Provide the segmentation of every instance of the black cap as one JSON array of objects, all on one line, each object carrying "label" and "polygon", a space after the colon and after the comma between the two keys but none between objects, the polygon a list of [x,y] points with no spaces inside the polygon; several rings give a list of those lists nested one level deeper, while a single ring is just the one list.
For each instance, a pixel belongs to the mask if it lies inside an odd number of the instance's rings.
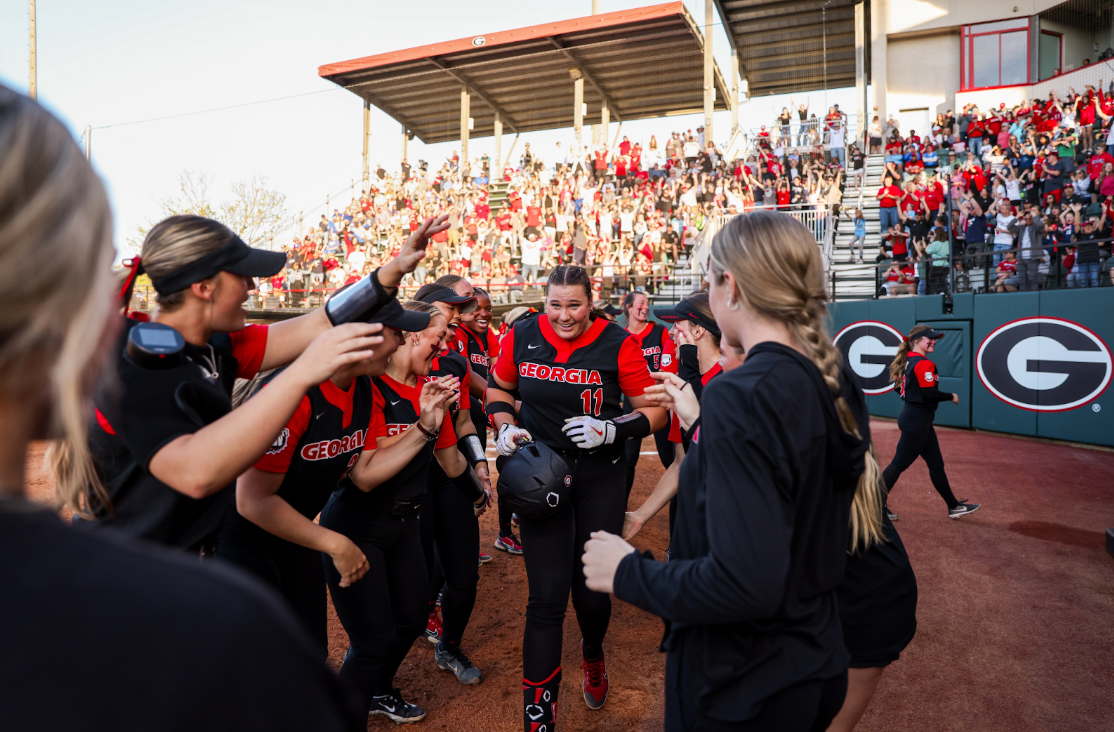
[{"label": "black cap", "polygon": [[926,325],[916,325],[910,332],[906,340],[912,342],[920,338],[925,337],[937,340],[942,338],[946,335],[944,332],[938,331]]},{"label": "black cap", "polygon": [[286,252],[274,252],[250,247],[237,236],[233,235],[229,241],[220,248],[189,263],[169,274],[158,278],[151,277],[155,290],[162,295],[168,295],[186,288],[195,283],[209,278],[222,271],[245,277],[269,277],[278,273],[286,263]]},{"label": "black cap", "polygon": [[455,291],[448,287],[434,283],[430,283],[422,286],[415,295],[415,299],[430,304],[440,302],[459,306],[462,313],[469,313],[476,309],[477,304],[475,298],[458,295]]},{"label": "black cap", "polygon": [[677,322],[681,320],[687,320],[700,325],[718,337],[721,333],[715,321],[703,315],[690,304],[687,299],[682,299],[674,307],[660,308],[654,308],[653,312],[656,317],[666,322]]},{"label": "black cap", "polygon": [[397,299],[391,298],[387,303],[368,319],[368,322],[381,323],[386,326],[409,332],[419,332],[426,329],[430,323],[431,317],[429,313],[407,310],[399,303]]}]

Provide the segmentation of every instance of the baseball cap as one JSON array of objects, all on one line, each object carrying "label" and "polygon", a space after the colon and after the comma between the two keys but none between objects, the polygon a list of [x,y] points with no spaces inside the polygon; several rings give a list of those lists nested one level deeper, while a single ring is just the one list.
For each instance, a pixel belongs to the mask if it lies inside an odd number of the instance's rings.
[{"label": "baseball cap", "polygon": [[907,341],[911,342],[923,337],[939,340],[938,339],[945,337],[945,333],[934,329],[926,325],[918,325],[913,327],[906,339]]},{"label": "baseball cap", "polygon": [[663,321],[672,323],[682,320],[687,320],[700,325],[718,337],[721,333],[715,321],[703,315],[691,305],[687,299],[683,298],[674,307],[654,308],[653,312],[656,317]]},{"label": "baseball cap", "polygon": [[453,289],[435,283],[431,283],[422,286],[415,295],[416,300],[430,304],[440,302],[459,306],[462,313],[469,313],[476,309],[476,298],[458,295]]}]

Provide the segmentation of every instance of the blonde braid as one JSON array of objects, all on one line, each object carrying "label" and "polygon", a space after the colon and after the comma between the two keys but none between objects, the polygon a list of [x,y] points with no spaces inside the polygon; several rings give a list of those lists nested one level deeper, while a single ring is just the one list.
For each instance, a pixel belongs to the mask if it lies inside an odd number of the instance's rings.
[{"label": "blonde braid", "polygon": [[[828,314],[822,262],[816,241],[802,224],[788,215],[764,211],[756,211],[736,218],[715,237],[710,254],[711,273],[721,282],[725,271],[730,270],[736,281],[736,296],[753,312],[786,325],[795,341],[820,372],[832,396],[841,427],[845,433],[863,438],[847,401],[841,394],[842,356],[831,341],[826,324]],[[864,551],[884,538],[882,522],[883,489],[879,466],[869,450],[864,458],[865,466],[857,485],[850,516],[850,552]]]}]

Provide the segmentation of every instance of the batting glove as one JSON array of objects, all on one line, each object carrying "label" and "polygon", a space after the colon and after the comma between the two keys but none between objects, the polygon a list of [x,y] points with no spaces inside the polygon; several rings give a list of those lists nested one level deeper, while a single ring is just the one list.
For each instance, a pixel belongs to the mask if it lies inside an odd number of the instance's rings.
[{"label": "batting glove", "polygon": [[562,430],[579,447],[583,449],[593,449],[605,444],[612,444],[616,437],[616,425],[611,421],[602,421],[585,415],[577,417],[566,419],[566,423]]},{"label": "batting glove", "polygon": [[514,454],[521,443],[527,442],[532,439],[528,432],[510,423],[504,423],[500,428],[495,443],[496,449],[499,454],[503,456],[509,456]]}]

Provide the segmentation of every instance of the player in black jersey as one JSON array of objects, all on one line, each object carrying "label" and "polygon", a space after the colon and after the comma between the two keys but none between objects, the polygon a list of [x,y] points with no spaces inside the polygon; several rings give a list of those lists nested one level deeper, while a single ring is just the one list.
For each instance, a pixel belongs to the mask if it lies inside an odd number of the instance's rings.
[{"label": "player in black jersey", "polygon": [[[398,667],[425,625],[428,583],[426,563],[418,531],[418,513],[426,496],[429,468],[434,457],[460,490],[469,494],[477,513],[487,507],[488,493],[459,450],[448,408],[438,423],[426,422],[420,406],[433,359],[439,354],[448,329],[447,321],[432,305],[410,301],[403,307],[431,315],[429,328],[407,335],[389,362],[386,373],[372,380],[378,394],[368,431],[380,447],[388,447],[396,441],[409,440],[417,442],[417,452],[374,470],[361,470],[359,462],[322,509],[320,524],[351,539],[365,555],[371,568],[362,579],[343,588],[341,575],[330,561],[326,563],[326,578],[337,614],[351,642],[340,673],[357,688],[364,708],[400,723],[418,721],[426,715],[420,707],[406,702],[392,683]],[[455,389],[460,385],[449,379]]]},{"label": "player in black jersey", "polygon": [[[905,404],[897,419],[901,434],[894,457],[882,474],[887,492],[891,491],[902,473],[920,456],[925,460],[934,487],[947,504],[949,517],[955,519],[978,510],[980,505],[957,500],[952,491],[945,471],[943,459],[933,423],[938,404],[947,400],[959,404],[959,395],[942,391],[938,388],[939,378],[935,365],[926,356],[935,350],[936,340],[945,335],[925,325],[917,325],[909,332],[890,367],[890,377],[897,387]],[[886,511],[891,521],[898,518],[887,507]]]},{"label": "player in black jersey", "polygon": [[[662,371],[677,374],[678,364],[675,344],[667,328],[661,324],[649,321],[649,298],[646,293],[635,291],[626,295],[620,311],[627,316],[627,330],[637,338],[651,373]],[[627,467],[626,489],[628,497],[633,486],[642,445],[642,440],[631,440],[625,444]],[[668,469],[674,460],[674,448],[669,439],[669,425],[654,433],[656,448],[663,467]],[[630,407],[624,403],[624,411],[629,413]]]},{"label": "player in black jersey", "polygon": [[[622,538],[629,540],[668,503],[670,533],[674,527],[679,472],[684,456],[683,435],[680,414],[685,411],[684,406],[694,404],[699,409],[700,390],[724,370],[722,366],[721,335],[710,308],[707,292],[700,291],[683,298],[675,307],[654,309],[656,317],[673,324],[671,335],[686,359],[693,363],[682,363],[682,368],[692,373],[692,381],[686,380],[680,375],[665,371],[656,372],[653,377],[659,382],[646,393],[653,400],[656,393],[669,393],[674,399],[674,406],[655,401],[660,406],[670,409],[669,441],[674,447],[674,460],[659,479],[652,493],[638,509],[626,513]],[[742,359],[734,358],[731,365],[741,365]],[[685,423],[686,430],[694,419],[690,418]],[[733,355],[735,350],[728,347],[728,354]],[[691,398],[685,399],[682,390]]]},{"label": "player in black jersey", "polygon": [[[470,396],[472,419],[482,444],[486,451],[489,419],[484,409],[484,402],[490,370],[499,355],[499,339],[490,329],[492,310],[490,295],[484,289],[472,287],[464,278],[457,278],[451,285],[458,294],[464,294],[470,290],[477,301],[477,309],[471,313],[462,316],[461,323],[456,332],[456,349],[469,360],[472,373]],[[523,554],[521,544],[513,532],[512,512],[503,499],[497,497],[498,517],[498,535],[494,544],[495,548],[513,555]],[[455,276],[445,276],[437,281],[443,282]]]},{"label": "player in black jersey", "polygon": [[[420,529],[429,575],[429,600],[426,637],[436,644],[435,660],[441,668],[451,669],[462,683],[472,685],[482,682],[482,672],[472,664],[461,648],[461,642],[475,604],[479,577],[475,557],[479,544],[479,526],[469,498],[462,495],[438,465],[433,465],[429,471],[427,495],[420,516]],[[469,386],[472,376],[470,364],[454,347],[454,339],[462,314],[472,312],[477,304],[466,281],[466,294],[459,295],[449,287],[435,283],[423,286],[416,295],[417,300],[431,304],[445,317],[448,324],[440,354],[432,361],[430,376],[452,375],[460,380],[460,400],[453,405],[452,418],[459,449],[489,491],[490,483],[486,455],[471,419],[471,399]],[[440,618],[437,605],[440,596]]]},{"label": "player in black jersey", "polygon": [[[367,573],[369,563],[361,550],[348,538],[313,522],[342,478],[362,457],[366,464],[357,469],[380,471],[392,452],[407,451],[410,457],[424,442],[420,434],[408,435],[405,441],[380,450],[368,430],[376,392],[368,376],[382,374],[405,332],[423,331],[429,324],[429,314],[406,310],[394,300],[372,319],[384,325],[384,341],[371,358],[340,369],[327,381],[309,390],[267,454],[237,480],[236,509],[226,520],[218,544],[217,557],[243,567],[271,584],[284,596],[317,643],[322,653],[327,655],[327,607],[323,555],[327,555],[341,577],[340,584],[345,588]],[[435,398],[437,391],[431,383],[431,397],[422,405],[428,410],[445,407]],[[427,415],[427,424],[440,424]],[[442,402],[449,392],[441,391]]]},{"label": "player in black jersey", "polygon": [[[547,282],[545,315],[519,322],[504,337],[488,390],[487,408],[497,429],[496,448],[501,455],[513,455],[522,439],[535,439],[555,450],[567,460],[573,477],[569,499],[546,518],[521,520],[520,526],[530,589],[523,646],[524,730],[554,729],[561,670],[562,628],[570,592],[582,634],[583,697],[591,710],[603,707],[608,688],[602,644],[610,618],[610,597],[587,589],[579,556],[591,532],[602,529],[617,533],[622,527],[626,501],[624,482],[626,471],[624,441],[643,438],[666,424],[666,410],[649,405],[641,394],[653,382],[637,340],[622,327],[593,313],[591,282],[583,267],[562,265],[554,269]],[[624,416],[619,399],[628,397],[635,411]],[[521,401],[521,416],[515,414],[515,391]]]}]

